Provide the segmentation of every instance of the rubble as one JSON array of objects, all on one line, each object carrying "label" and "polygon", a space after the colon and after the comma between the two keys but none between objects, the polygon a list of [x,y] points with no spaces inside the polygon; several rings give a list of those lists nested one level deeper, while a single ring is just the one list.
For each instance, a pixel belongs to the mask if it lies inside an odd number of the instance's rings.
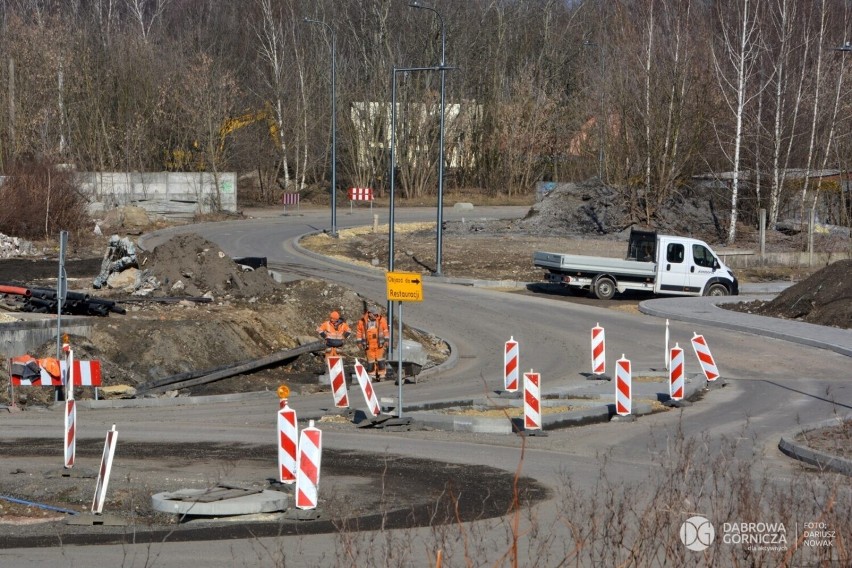
[{"label": "rubble", "polygon": [[41,253],[35,247],[33,243],[18,237],[10,236],[0,233],[0,259],[4,259],[23,256],[33,256]]}]

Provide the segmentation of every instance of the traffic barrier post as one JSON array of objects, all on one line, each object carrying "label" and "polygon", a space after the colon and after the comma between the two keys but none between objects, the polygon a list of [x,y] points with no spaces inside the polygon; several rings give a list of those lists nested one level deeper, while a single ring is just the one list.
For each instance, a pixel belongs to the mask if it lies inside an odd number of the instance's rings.
[{"label": "traffic barrier post", "polygon": [[528,373],[524,373],[524,430],[542,430],[540,398],[541,394],[540,375],[532,370]]},{"label": "traffic barrier post", "polygon": [[606,362],[605,351],[605,329],[598,324],[591,329],[591,344],[592,366],[592,373],[596,375],[601,375],[605,373]]},{"label": "traffic barrier post", "polygon": [[65,379],[66,393],[64,420],[65,430],[64,445],[64,467],[68,469],[72,468],[75,462],[76,444],[76,406],[74,398],[74,363],[73,352],[70,348],[69,344],[65,343],[63,347],[66,357],[65,361],[66,365],[66,372],[60,375]]},{"label": "traffic barrier post", "polygon": [[278,436],[279,440],[278,449],[279,475],[279,482],[287,484],[291,484],[296,481],[297,461],[297,450],[298,436],[297,415],[296,411],[288,406],[287,399],[281,399],[281,407],[278,413]]},{"label": "traffic barrier post", "polygon": [[712,382],[719,378],[719,372],[716,366],[715,362],[708,345],[704,337],[694,332],[694,336],[691,340],[695,354],[699,361],[707,381]]},{"label": "traffic barrier post", "polygon": [[99,471],[95,493],[92,505],[92,513],[97,514],[101,514],[103,509],[117,441],[118,433],[113,423],[111,430],[107,432],[101,463]]},{"label": "traffic barrier post", "polygon": [[320,476],[322,447],[322,432],[314,426],[314,421],[310,420],[308,427],[302,430],[299,438],[297,476],[294,493],[297,509],[316,509],[318,502],[318,488]]},{"label": "traffic barrier post", "polygon": [[356,357],[354,366],[356,376],[365,400],[369,413],[375,417],[379,415],[381,411],[370,377],[362,363]]},{"label": "traffic barrier post", "polygon": [[670,362],[669,375],[670,399],[679,401],[684,398],[684,361],[683,350],[677,343],[670,351],[670,356],[668,359]]},{"label": "traffic barrier post", "polygon": [[622,358],[616,361],[616,390],[615,394],[616,404],[616,413],[620,416],[626,416],[631,414],[632,410],[632,381],[631,362],[622,355]]},{"label": "traffic barrier post", "polygon": [[349,404],[347,388],[342,361],[342,357],[338,356],[330,356],[326,359],[336,408],[348,408]]},{"label": "traffic barrier post", "polygon": [[504,354],[504,390],[508,392],[517,392],[518,388],[519,370],[519,346],[518,342],[514,340],[513,336],[505,343]]}]

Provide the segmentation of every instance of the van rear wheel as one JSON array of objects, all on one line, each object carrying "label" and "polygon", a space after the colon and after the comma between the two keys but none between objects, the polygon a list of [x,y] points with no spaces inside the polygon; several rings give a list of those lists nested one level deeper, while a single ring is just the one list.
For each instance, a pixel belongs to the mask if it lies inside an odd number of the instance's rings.
[{"label": "van rear wheel", "polygon": [[612,279],[605,277],[601,277],[596,280],[594,284],[594,292],[596,297],[601,300],[609,300],[613,298],[616,292],[616,287],[615,283]]},{"label": "van rear wheel", "polygon": [[728,288],[722,284],[716,283],[709,286],[705,293],[706,296],[728,296],[729,294]]}]

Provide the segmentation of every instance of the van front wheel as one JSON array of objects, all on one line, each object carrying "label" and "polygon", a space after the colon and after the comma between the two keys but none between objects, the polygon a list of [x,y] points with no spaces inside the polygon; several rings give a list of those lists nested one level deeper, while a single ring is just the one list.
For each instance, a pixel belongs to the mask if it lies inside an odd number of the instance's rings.
[{"label": "van front wheel", "polygon": [[716,283],[709,286],[705,293],[706,296],[728,296],[729,294],[728,288],[722,284]]}]

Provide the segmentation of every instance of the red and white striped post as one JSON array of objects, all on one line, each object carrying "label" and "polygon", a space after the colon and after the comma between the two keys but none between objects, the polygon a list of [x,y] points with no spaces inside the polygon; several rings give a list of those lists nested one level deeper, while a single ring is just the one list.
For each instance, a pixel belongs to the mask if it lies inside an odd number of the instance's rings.
[{"label": "red and white striped post", "polygon": [[296,411],[288,406],[286,398],[281,398],[281,407],[278,412],[278,434],[279,442],[278,447],[279,481],[286,484],[293,484],[296,480],[298,431]]},{"label": "red and white striped post", "polygon": [[348,408],[349,404],[347,388],[342,360],[341,356],[330,356],[326,358],[336,408]]},{"label": "red and white striped post", "polygon": [[540,386],[540,374],[535,372],[531,369],[529,373],[524,373],[524,426],[525,430],[542,430],[542,425],[540,399],[541,395]]},{"label": "red and white striped post", "polygon": [[68,469],[72,468],[75,462],[76,444],[76,406],[74,398],[74,364],[73,353],[68,343],[64,343],[62,348],[66,356],[66,370],[65,377],[66,397],[64,413],[64,424],[65,428],[64,445],[64,467]]},{"label": "red and white striped post", "polygon": [[92,512],[96,514],[101,514],[103,509],[104,504],[118,435],[114,424],[111,430],[107,432],[94,498],[92,504]]},{"label": "red and white striped post", "polygon": [[65,400],[64,421],[65,428],[64,445],[64,467],[67,469],[73,468],[75,462],[76,442],[76,405],[74,399]]},{"label": "red and white striped post", "polygon": [[517,392],[518,388],[519,370],[519,346],[518,342],[514,340],[513,336],[505,343],[504,354],[504,390],[508,392]]},{"label": "red and white striped post", "polygon": [[320,475],[322,446],[322,432],[314,426],[314,421],[310,420],[308,427],[302,430],[299,442],[297,475],[296,484],[294,492],[297,509],[316,509],[318,502],[318,487]]},{"label": "red and white striped post", "polygon": [[694,332],[694,336],[691,340],[693,348],[701,366],[707,381],[712,382],[719,378],[719,373],[712,355],[704,337]]},{"label": "red and white striped post", "polygon": [[631,362],[622,355],[622,358],[616,361],[616,390],[615,394],[616,406],[616,413],[620,416],[625,416],[631,414],[632,408],[632,381]]},{"label": "red and white striped post", "polygon": [[369,413],[377,417],[381,411],[370,377],[362,363],[361,364],[356,357],[354,366],[356,375],[364,397]]},{"label": "red and white striped post", "polygon": [[593,374],[598,375],[604,374],[606,365],[605,348],[605,329],[598,324],[591,329],[591,344],[592,370]]},{"label": "red and white striped post", "polygon": [[670,351],[670,357],[667,359],[670,361],[669,370],[669,375],[670,399],[678,401],[684,399],[684,361],[683,350],[677,343]]}]

